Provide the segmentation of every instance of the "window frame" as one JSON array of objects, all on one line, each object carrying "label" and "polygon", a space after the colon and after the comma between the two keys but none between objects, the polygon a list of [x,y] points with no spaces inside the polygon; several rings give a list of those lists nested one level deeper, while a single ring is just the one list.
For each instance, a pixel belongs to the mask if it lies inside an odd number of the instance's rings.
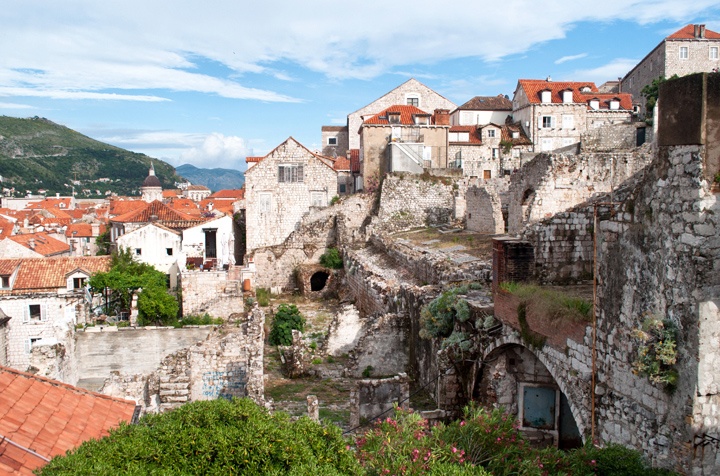
[{"label": "window frame", "polygon": [[330,146],[337,146],[338,144],[338,138],[334,136],[332,137],[328,137],[327,140],[327,145]]},{"label": "window frame", "polygon": [[553,128],[555,123],[554,118],[552,115],[543,115],[542,117],[541,115],[541,120],[542,128],[544,129],[548,129]]},{"label": "window frame", "polygon": [[487,129],[487,137],[490,138],[495,138],[496,136],[495,131],[496,133],[495,129]]},{"label": "window frame", "polygon": [[717,46],[709,46],[709,59],[712,60],[716,60],[720,59],[720,48]]},{"label": "window frame", "polygon": [[687,46],[680,46],[679,49],[679,59],[684,60],[690,59],[689,58],[689,47]]},{"label": "window frame", "polygon": [[304,183],[304,165],[300,163],[286,163],[282,164],[278,164],[278,171],[277,173],[278,183]]}]

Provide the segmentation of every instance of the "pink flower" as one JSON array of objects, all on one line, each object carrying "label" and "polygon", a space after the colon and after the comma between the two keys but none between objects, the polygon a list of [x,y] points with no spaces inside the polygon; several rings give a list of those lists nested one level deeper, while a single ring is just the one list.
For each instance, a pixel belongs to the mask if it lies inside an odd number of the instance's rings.
[{"label": "pink flower", "polygon": [[465,421],[461,421],[459,425],[462,427],[463,425],[464,427],[466,423]]},{"label": "pink flower", "polygon": [[458,451],[456,447],[452,447],[452,452],[455,453]]}]

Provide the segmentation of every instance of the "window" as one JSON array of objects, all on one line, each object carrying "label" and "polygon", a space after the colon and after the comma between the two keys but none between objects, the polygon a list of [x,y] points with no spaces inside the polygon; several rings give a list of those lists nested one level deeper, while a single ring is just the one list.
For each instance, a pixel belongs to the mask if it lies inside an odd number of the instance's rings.
[{"label": "window", "polygon": [[400,124],[400,113],[398,112],[389,112],[388,115],[388,122],[391,124]]},{"label": "window", "polygon": [[491,179],[492,173],[491,175],[491,170],[483,170],[483,179]]},{"label": "window", "polygon": [[449,141],[452,142],[468,142],[469,140],[469,133],[467,132],[453,132],[449,133]]},{"label": "window", "polygon": [[679,58],[682,59],[688,59],[689,55],[689,48],[686,46],[681,46],[679,49]]},{"label": "window", "polygon": [[311,206],[316,207],[322,207],[326,206],[326,196],[325,192],[311,192],[310,196],[311,202]]},{"label": "window", "polygon": [[719,58],[719,51],[717,46],[713,46],[709,47],[709,59],[714,60],[718,60]]},{"label": "window", "polygon": [[619,110],[619,102],[617,99],[613,99],[609,102],[609,106],[611,110]]},{"label": "window", "polygon": [[497,148],[492,148],[492,158],[495,159],[499,157],[499,149]]},{"label": "window", "polygon": [[488,138],[492,138],[496,137],[496,131],[493,129],[488,129],[487,132],[487,136]]},{"label": "window", "polygon": [[520,156],[520,150],[515,148],[513,148],[512,151],[512,157],[515,158],[519,158]]},{"label": "window", "polygon": [[571,145],[577,142],[574,138],[568,137],[562,139],[562,145],[563,147]]},{"label": "window", "polygon": [[343,194],[346,193],[346,188],[347,190],[346,184],[339,184],[339,193]]},{"label": "window", "polygon": [[541,102],[544,103],[550,103],[551,101],[551,91],[547,90],[541,92]]},{"label": "window", "polygon": [[26,345],[25,347],[26,353],[30,353],[32,348],[34,344],[41,340],[41,338],[39,337],[31,337],[26,341]]},{"label": "window", "polygon": [[553,150],[553,142],[552,138],[543,138],[541,141],[541,150],[544,151],[548,151]]},{"label": "window", "polygon": [[136,248],[135,251],[135,255],[139,256],[142,255],[142,249],[140,248]]},{"label": "window", "polygon": [[84,277],[76,277],[78,278],[73,278],[73,289],[75,290],[79,290],[85,287],[86,278]]},{"label": "window", "polygon": [[563,115],[562,118],[562,128],[565,129],[573,129],[574,127],[574,116],[572,115]]},{"label": "window", "polygon": [[10,276],[1,276],[1,287],[4,288],[10,288]]},{"label": "window", "polygon": [[412,106],[419,107],[419,96],[413,96],[407,96],[406,100],[406,104]]},{"label": "window", "polygon": [[31,304],[26,307],[24,317],[24,322],[35,321],[43,321],[47,320],[47,314],[44,310],[42,304]]},{"label": "window", "polygon": [[278,183],[303,183],[303,165],[299,164],[286,164],[278,166]]},{"label": "window", "polygon": [[272,195],[271,193],[266,192],[258,194],[258,209],[259,213],[268,213],[271,211]]},{"label": "window", "polygon": [[336,146],[338,142],[337,137],[328,137],[328,139],[327,144],[330,146]]},{"label": "window", "polygon": [[551,116],[542,116],[542,128],[552,128],[554,125],[553,117]]},{"label": "window", "polygon": [[567,91],[563,91],[563,103],[572,103],[573,101],[573,92],[570,90],[565,90]]},{"label": "window", "polygon": [[166,253],[168,256],[172,256],[173,254],[173,249],[171,248],[166,248]]},{"label": "window", "polygon": [[596,110],[600,109],[599,108],[599,100],[597,99],[593,99],[589,101],[589,105],[591,109]]}]

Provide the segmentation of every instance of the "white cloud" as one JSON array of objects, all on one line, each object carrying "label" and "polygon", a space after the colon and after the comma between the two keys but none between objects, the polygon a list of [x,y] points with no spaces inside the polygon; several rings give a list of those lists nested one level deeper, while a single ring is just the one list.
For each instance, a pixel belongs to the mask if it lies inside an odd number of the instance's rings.
[{"label": "white cloud", "polygon": [[30,105],[14,103],[10,103],[0,102],[0,109],[35,109],[35,107]]},{"label": "white cloud", "polygon": [[554,64],[561,64],[566,62],[584,58],[587,57],[587,53],[582,53],[576,55],[564,56],[554,61]]},{"label": "white cloud", "polygon": [[199,167],[210,168],[240,168],[246,156],[252,154],[252,149],[249,149],[244,139],[236,136],[228,136],[218,133],[212,133],[204,138],[202,144],[191,148],[181,153],[179,159],[179,163],[191,163]]},{"label": "white cloud", "polygon": [[40,97],[56,99],[71,99],[78,100],[82,99],[103,100],[139,101],[148,102],[154,102],[169,101],[169,99],[156,96],[138,95],[107,93],[98,93],[83,91],[41,90],[26,88],[0,87],[0,96]]},{"label": "white cloud", "polygon": [[[607,0],[600,9],[583,9],[571,0],[512,0],[478,5],[478,1],[459,0],[450,7],[436,0],[351,3],[343,6],[343,23],[338,23],[338,6],[326,0],[246,2],[231,0],[213,2],[212,8],[195,0],[175,0],[169,9],[166,2],[144,0],[51,2],[40,0],[27,0],[6,4],[0,12],[0,27],[4,33],[0,39],[0,84],[15,95],[27,95],[30,89],[63,93],[79,98],[88,93],[112,93],[124,97],[121,91],[164,90],[211,94],[229,98],[277,102],[298,101],[282,92],[250,87],[246,74],[266,74],[285,83],[297,76],[289,69],[297,66],[334,78],[370,78],[415,64],[429,64],[446,59],[475,58],[490,62],[527,51],[537,44],[564,37],[567,31],[579,22],[604,22],[625,21],[645,24],[661,21],[684,21],[717,7],[717,0],[682,2],[675,0]],[[127,95],[135,100],[158,96],[144,93]],[[488,24],[486,18],[500,18],[504,20]],[[111,95],[99,99],[122,99]],[[211,64],[212,75],[203,67]]]},{"label": "white cloud", "polygon": [[612,61],[604,65],[594,68],[574,71],[568,80],[591,80],[599,85],[605,81],[616,80],[626,74],[638,63],[639,59],[617,58]]}]

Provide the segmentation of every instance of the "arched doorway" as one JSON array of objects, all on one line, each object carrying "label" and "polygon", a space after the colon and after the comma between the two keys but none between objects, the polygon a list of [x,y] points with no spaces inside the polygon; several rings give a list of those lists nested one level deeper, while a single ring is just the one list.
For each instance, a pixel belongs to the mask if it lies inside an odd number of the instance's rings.
[{"label": "arched doorway", "polygon": [[522,345],[508,344],[495,349],[485,357],[476,392],[474,397],[484,405],[496,405],[504,407],[507,411],[517,416],[522,431],[539,446],[555,445],[562,449],[570,449],[582,446],[582,439],[568,400],[551,373],[532,351]]},{"label": "arched doorway", "polygon": [[325,287],[327,283],[329,276],[328,272],[322,271],[317,271],[312,275],[310,279],[311,291],[315,292],[316,291],[322,291]]}]

